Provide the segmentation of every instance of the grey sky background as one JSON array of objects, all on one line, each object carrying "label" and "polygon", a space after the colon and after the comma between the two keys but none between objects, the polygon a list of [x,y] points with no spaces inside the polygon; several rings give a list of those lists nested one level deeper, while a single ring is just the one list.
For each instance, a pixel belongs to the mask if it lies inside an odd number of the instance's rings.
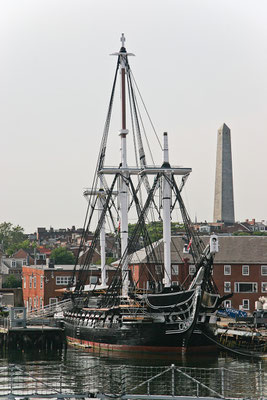
[{"label": "grey sky background", "polygon": [[[0,220],[22,225],[27,233],[35,231],[37,226],[69,227],[83,225],[86,203],[82,195],[83,188],[91,184],[103,128],[117,59],[108,55],[119,50],[121,32],[125,33],[127,50],[137,56],[130,59],[133,72],[158,133],[168,130],[172,164],[192,167],[193,171],[184,191],[185,200],[192,219],[212,221],[213,212],[217,130],[224,122],[231,128],[234,181],[235,212],[237,221],[247,218],[267,219],[266,207],[267,193],[266,179],[267,113],[267,2],[263,0],[160,0],[1,0],[0,5],[0,124],[1,146],[0,167],[1,173]],[[159,163],[161,155],[155,151]]]}]

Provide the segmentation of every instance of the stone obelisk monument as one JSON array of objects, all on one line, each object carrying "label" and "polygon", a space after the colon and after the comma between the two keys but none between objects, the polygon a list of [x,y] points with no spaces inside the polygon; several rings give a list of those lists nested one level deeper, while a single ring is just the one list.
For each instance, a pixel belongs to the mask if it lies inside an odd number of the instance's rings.
[{"label": "stone obelisk monument", "polygon": [[216,173],[215,182],[214,216],[214,222],[223,222],[227,224],[231,224],[235,222],[234,209],[233,184],[232,164],[231,143],[231,132],[229,128],[226,124],[223,124],[222,127],[218,129],[217,144]]}]

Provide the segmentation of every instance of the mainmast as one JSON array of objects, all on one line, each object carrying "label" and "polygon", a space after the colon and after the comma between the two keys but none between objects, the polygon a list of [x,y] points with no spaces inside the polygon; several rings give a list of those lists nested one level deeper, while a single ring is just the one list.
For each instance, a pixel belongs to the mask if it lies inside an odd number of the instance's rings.
[{"label": "mainmast", "polygon": [[128,238],[128,185],[127,187],[128,172],[126,171],[127,167],[127,139],[128,130],[126,127],[126,92],[125,81],[126,73],[127,53],[124,45],[126,40],[123,33],[121,39],[122,45],[119,54],[119,59],[121,79],[121,128],[120,132],[121,142],[121,172],[119,192],[120,206],[120,226],[121,248],[121,256],[123,257],[122,270],[122,296],[124,297],[128,296],[128,288],[129,284],[128,275],[128,258],[127,254]]}]

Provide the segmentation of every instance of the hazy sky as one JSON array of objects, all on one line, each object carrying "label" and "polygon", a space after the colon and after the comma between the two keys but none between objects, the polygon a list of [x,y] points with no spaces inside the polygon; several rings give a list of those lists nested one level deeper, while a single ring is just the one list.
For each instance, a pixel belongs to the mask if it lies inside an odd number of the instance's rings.
[{"label": "hazy sky", "polygon": [[125,33],[127,50],[137,56],[130,59],[133,72],[158,133],[168,130],[173,164],[192,167],[193,171],[184,191],[186,203],[192,219],[212,221],[213,212],[217,130],[224,122],[231,128],[234,181],[235,212],[237,221],[247,218],[267,219],[266,151],[267,141],[267,0],[261,0],[17,0],[0,0],[0,132],[1,136],[0,179],[1,184],[0,207],[0,222],[7,221],[22,225],[26,232],[34,232],[38,226],[60,228],[83,225],[86,203],[82,195],[83,188],[91,184],[114,74],[116,59],[108,54],[119,50],[121,32]]}]

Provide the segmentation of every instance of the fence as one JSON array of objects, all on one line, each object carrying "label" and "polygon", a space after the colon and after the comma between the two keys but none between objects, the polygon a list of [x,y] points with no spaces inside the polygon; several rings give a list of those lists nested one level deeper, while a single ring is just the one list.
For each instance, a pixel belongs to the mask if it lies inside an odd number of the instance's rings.
[{"label": "fence", "polygon": [[6,398],[13,399],[18,397],[67,398],[92,397],[96,396],[103,399],[111,397],[125,399],[179,399],[183,398],[236,399],[267,399],[267,374],[261,367],[239,368],[232,370],[224,368],[199,368],[179,367],[172,365],[168,367],[96,366],[85,369],[63,365],[58,369],[54,369],[49,365],[33,366],[25,366],[11,365],[0,368],[0,398]]}]

